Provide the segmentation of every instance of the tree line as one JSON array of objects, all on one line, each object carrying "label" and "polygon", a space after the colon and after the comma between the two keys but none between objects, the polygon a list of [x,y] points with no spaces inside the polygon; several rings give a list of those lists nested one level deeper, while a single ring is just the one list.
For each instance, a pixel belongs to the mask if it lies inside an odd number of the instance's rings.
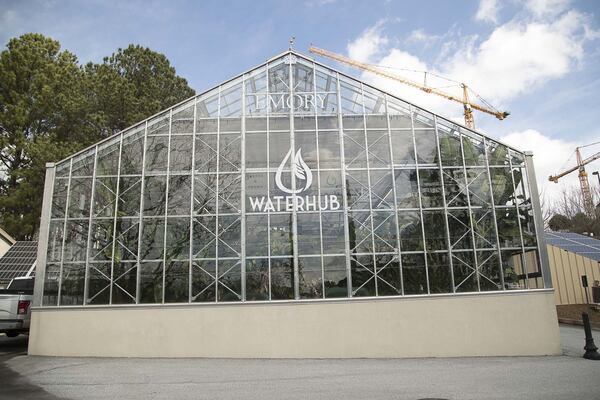
[{"label": "tree line", "polygon": [[46,163],[59,161],[69,155],[194,95],[186,80],[178,75],[165,56],[148,48],[133,44],[124,49],[119,49],[99,63],[80,64],[75,54],[63,49],[57,40],[35,33],[30,33],[10,40],[0,55],[0,226],[18,240],[32,240],[39,227]]}]

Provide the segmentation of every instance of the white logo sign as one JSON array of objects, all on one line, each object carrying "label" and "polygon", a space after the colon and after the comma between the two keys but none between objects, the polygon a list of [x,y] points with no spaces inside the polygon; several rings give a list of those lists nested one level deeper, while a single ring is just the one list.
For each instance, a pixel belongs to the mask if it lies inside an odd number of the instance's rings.
[{"label": "white logo sign", "polygon": [[[313,195],[299,196],[298,194],[309,189],[312,184],[313,178],[312,172],[301,156],[301,148],[294,154],[290,148],[277,170],[275,176],[275,185],[283,192],[289,194],[289,196],[275,196],[271,197],[265,196],[255,197],[249,196],[250,207],[252,212],[311,211],[338,210],[341,205],[336,195],[329,195],[317,196]],[[291,178],[296,180],[295,189],[286,187],[282,181],[282,176],[285,168],[288,162],[290,163]]]},{"label": "white logo sign", "polygon": [[[307,189],[311,186],[313,177],[312,172],[301,156],[301,148],[293,156],[291,147],[287,154],[278,168],[275,177],[276,184],[281,191],[290,194],[297,194]],[[283,184],[282,179],[283,170],[291,156],[291,175],[296,178],[296,188],[295,190],[288,188]],[[303,187],[298,184],[304,181]]]}]

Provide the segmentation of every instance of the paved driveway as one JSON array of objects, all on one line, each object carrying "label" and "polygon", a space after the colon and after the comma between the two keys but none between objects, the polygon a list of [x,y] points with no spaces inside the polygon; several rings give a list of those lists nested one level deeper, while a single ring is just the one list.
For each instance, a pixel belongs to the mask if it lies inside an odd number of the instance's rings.
[{"label": "paved driveway", "polygon": [[[0,398],[49,398],[98,399],[271,399],[416,399],[431,398],[454,399],[600,399],[600,363],[581,359],[583,340],[583,330],[579,327],[561,326],[561,334],[567,355],[555,357],[516,357],[380,360],[359,359],[347,360],[266,360],[208,359],[132,359],[32,357],[14,354],[0,373],[0,381],[9,383],[9,387],[26,390],[17,397],[5,395],[0,387]],[[596,337],[600,342],[600,332],[595,331]]]}]

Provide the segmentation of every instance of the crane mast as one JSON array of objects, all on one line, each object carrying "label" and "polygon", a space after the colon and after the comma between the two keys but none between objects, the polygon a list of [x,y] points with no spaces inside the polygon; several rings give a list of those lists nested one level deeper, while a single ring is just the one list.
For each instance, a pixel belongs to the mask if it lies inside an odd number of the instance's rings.
[{"label": "crane mast", "polygon": [[461,98],[434,88],[426,86],[421,84],[381,69],[369,64],[358,61],[330,51],[311,46],[308,50],[312,53],[320,55],[337,61],[388,78],[418,89],[428,93],[434,94],[447,99],[453,101],[463,104],[464,111],[465,125],[471,129],[475,129],[473,110],[480,111],[495,116],[497,119],[502,120],[509,116],[510,112],[501,112],[487,108],[481,105],[470,102],[468,94],[468,86],[462,82],[460,85],[463,90],[463,97]]},{"label": "crane mast", "polygon": [[577,165],[558,174],[549,177],[549,181],[557,183],[559,179],[576,170],[579,171],[578,175],[585,213],[591,218],[595,218],[595,213],[593,200],[588,179],[588,175],[584,166],[600,158],[600,151],[585,159],[582,158],[580,148],[586,147],[600,143],[599,141],[585,146],[577,147],[575,151],[576,155]]}]

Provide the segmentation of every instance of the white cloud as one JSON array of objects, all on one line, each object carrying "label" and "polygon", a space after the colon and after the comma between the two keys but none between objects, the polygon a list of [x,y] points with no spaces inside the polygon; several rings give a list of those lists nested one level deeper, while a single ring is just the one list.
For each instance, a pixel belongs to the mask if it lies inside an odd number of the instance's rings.
[{"label": "white cloud", "polygon": [[571,2],[571,0],[528,0],[525,2],[525,6],[535,17],[542,17],[555,16],[561,13],[567,9]]},{"label": "white cloud", "polygon": [[475,19],[479,21],[497,23],[498,21],[498,13],[500,9],[500,5],[498,0],[480,0],[479,6],[476,14]]},{"label": "white cloud", "polygon": [[550,182],[547,177],[554,175],[575,165],[576,161],[574,155],[575,148],[580,144],[576,142],[567,141],[546,136],[535,130],[529,129],[524,131],[511,133],[500,138],[501,141],[518,149],[533,151],[533,157],[539,193],[544,197],[543,203],[545,207],[551,207],[553,202],[559,199],[563,190],[569,190],[574,188],[578,191],[579,185],[576,171],[560,179],[557,183]]},{"label": "white cloud", "polygon": [[382,28],[385,21],[381,20],[371,27],[362,32],[358,38],[348,44],[347,48],[349,56],[354,59],[365,62],[371,62],[372,57],[379,55],[382,50],[388,45],[389,40],[386,36],[382,34]]},{"label": "white cloud", "polygon": [[[526,92],[542,86],[550,80],[562,77],[577,68],[584,56],[584,43],[599,38],[600,34],[590,26],[590,16],[575,10],[571,10],[551,19],[536,19],[516,17],[498,26],[486,37],[456,33],[443,36],[436,65],[429,65],[424,61],[400,48],[389,47],[390,39],[382,33],[383,21],[367,29],[355,40],[348,45],[349,57],[363,61],[398,68],[430,71],[427,81],[428,85],[439,88],[458,96],[463,96],[459,86],[447,87],[450,82],[434,78],[433,74],[451,77],[456,81],[465,82],[480,95],[498,107]],[[363,78],[399,96],[442,114],[459,115],[461,108],[435,96],[366,73]],[[396,74],[421,82],[424,78],[423,74],[412,74],[408,71],[400,70]],[[426,38],[428,33],[418,30],[412,32],[408,39]]]},{"label": "white cloud", "polygon": [[440,35],[430,35],[426,33],[423,29],[418,29],[412,31],[406,39],[406,43],[420,43],[426,46],[431,44],[436,41],[440,39]]}]

